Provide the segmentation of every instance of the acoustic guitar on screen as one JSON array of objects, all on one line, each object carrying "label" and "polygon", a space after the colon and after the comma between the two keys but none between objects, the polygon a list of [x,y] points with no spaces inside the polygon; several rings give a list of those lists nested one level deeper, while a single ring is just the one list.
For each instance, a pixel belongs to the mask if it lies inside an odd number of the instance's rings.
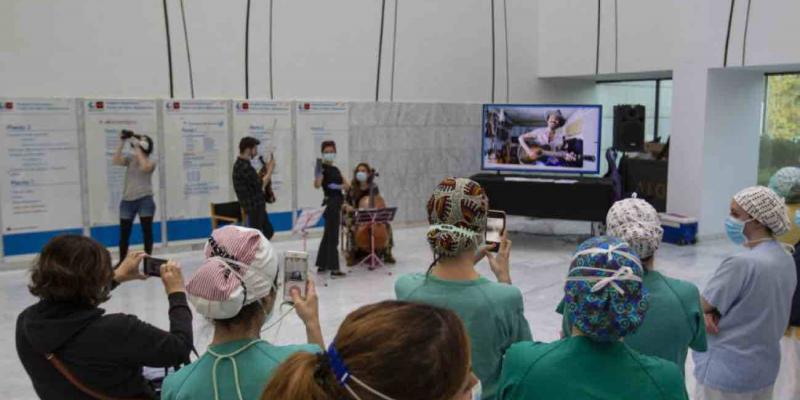
[{"label": "acoustic guitar on screen", "polygon": [[532,164],[546,159],[552,157],[568,162],[593,161],[596,159],[594,155],[583,155],[568,151],[553,151],[547,146],[541,146],[537,144],[529,144],[530,152],[527,152],[522,146],[518,147],[518,158],[520,164]]}]

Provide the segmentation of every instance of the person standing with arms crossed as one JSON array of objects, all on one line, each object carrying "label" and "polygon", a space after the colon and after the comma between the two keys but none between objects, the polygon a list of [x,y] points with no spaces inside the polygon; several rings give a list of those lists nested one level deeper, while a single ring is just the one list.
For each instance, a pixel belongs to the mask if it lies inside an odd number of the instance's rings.
[{"label": "person standing with arms crossed", "polygon": [[272,158],[267,162],[265,174],[261,178],[250,162],[257,157],[259,140],[249,136],[241,139],[239,146],[240,151],[233,168],[232,178],[235,192],[241,207],[247,215],[247,225],[262,232],[267,239],[271,239],[274,235],[274,230],[266,211],[265,187],[270,183],[275,164]]},{"label": "person standing with arms crossed", "polygon": [[[138,135],[129,130],[122,130],[119,143],[112,159],[112,165],[126,167],[124,186],[119,210],[120,226],[120,238],[119,242],[120,262],[126,258],[128,251],[129,241],[134,219],[138,213],[143,234],[144,252],[152,255],[153,241],[152,225],[156,207],[153,197],[152,176],[157,164],[149,158],[153,148],[153,141],[148,135]],[[133,154],[123,155],[123,150],[126,142],[130,143]]]}]

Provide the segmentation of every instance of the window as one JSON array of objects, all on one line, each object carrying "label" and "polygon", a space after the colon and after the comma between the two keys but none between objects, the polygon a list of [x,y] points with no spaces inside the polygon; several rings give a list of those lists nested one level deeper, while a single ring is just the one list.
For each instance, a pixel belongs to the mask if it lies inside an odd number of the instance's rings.
[{"label": "window", "polygon": [[659,141],[665,144],[669,138],[671,123],[672,79],[656,79],[652,80],[597,82],[597,100],[603,107],[601,166],[601,174],[607,170],[607,164],[604,156],[607,149],[613,146],[613,138],[614,106],[620,104],[641,104],[645,106],[645,141]]},{"label": "window", "polygon": [[798,166],[800,162],[800,73],[792,73],[790,74],[767,74],[766,79],[765,108],[762,132],[760,138],[758,182],[761,185],[767,185],[771,176],[779,169],[786,166]]}]

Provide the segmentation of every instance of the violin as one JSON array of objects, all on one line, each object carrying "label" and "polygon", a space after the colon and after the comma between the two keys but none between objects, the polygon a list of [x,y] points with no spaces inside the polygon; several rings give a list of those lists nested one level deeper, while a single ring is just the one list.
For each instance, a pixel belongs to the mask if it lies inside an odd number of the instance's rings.
[{"label": "violin", "polygon": [[[264,190],[264,194],[266,203],[272,204],[276,201],[276,197],[272,188],[272,179],[267,184]],[[267,168],[268,170],[267,164],[264,160],[262,156],[258,157],[260,164],[261,162],[261,167],[258,173],[259,178],[263,179],[263,178],[267,173]]]},{"label": "violin", "polygon": [[[389,243],[389,229],[386,223],[377,223],[375,224],[362,224],[357,227],[355,234],[355,244],[358,249],[365,252],[370,252],[372,248],[372,239],[374,236],[374,245],[376,251],[385,249]],[[384,199],[381,195],[375,193],[373,180],[376,172],[372,170],[368,179],[369,194],[362,197],[358,202],[357,209],[381,209],[386,208],[386,203]]]}]

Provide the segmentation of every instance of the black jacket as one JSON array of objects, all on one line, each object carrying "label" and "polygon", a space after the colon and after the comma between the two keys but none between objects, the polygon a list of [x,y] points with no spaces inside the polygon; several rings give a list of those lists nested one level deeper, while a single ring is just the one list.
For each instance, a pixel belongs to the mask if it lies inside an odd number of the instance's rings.
[{"label": "black jacket", "polygon": [[45,354],[53,352],[83,384],[96,391],[108,396],[120,398],[154,398],[155,394],[142,375],[142,366],[159,367],[175,366],[187,361],[193,347],[192,316],[184,293],[173,293],[169,298],[170,333],[141,321],[136,316],[121,314],[106,314],[104,309],[87,305],[43,300],[29,307],[19,315],[16,328],[16,345],[18,354],[26,371],[31,378],[37,395],[42,399],[92,399],[76,388],[57,371],[45,358]]},{"label": "black jacket", "polygon": [[236,161],[233,167],[232,178],[234,190],[241,207],[246,210],[264,209],[266,202],[262,186],[262,181],[252,164],[247,160],[237,157]]}]

